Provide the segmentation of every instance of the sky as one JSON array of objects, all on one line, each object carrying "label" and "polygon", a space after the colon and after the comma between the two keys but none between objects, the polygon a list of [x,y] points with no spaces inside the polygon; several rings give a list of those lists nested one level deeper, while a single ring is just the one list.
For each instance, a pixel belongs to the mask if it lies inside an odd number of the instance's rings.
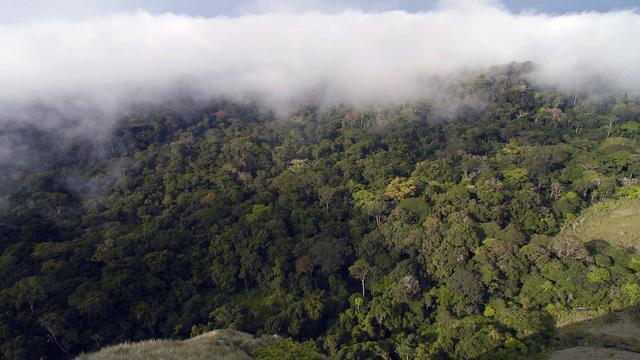
[{"label": "sky", "polygon": [[[37,20],[64,20],[83,19],[113,13],[131,12],[141,9],[153,14],[160,14],[168,12],[193,16],[209,17],[218,16],[234,16],[284,10],[297,12],[309,10],[319,10],[327,12],[338,12],[349,8],[372,12],[395,10],[403,10],[412,12],[433,10],[439,6],[440,1],[434,0],[213,0],[99,0],[0,0],[0,22],[25,22]],[[599,12],[640,7],[640,0],[504,0],[501,4],[512,12],[533,11],[557,14],[571,12],[598,11]]]}]

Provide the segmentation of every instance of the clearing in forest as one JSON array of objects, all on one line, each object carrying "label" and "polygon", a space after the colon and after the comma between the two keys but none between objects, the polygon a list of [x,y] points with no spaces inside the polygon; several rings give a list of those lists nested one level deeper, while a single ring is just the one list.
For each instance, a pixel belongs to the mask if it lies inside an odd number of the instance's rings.
[{"label": "clearing in forest", "polygon": [[581,215],[573,222],[569,225],[565,227],[564,232],[573,233],[585,242],[593,240],[604,240],[610,243],[629,248],[640,250],[640,199],[636,197],[628,197],[614,200],[607,200],[596,204],[583,211]]}]

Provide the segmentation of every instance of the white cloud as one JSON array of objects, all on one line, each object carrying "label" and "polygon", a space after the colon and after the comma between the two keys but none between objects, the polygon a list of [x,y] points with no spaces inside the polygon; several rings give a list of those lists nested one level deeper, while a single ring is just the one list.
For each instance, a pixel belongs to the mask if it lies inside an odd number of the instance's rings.
[{"label": "white cloud", "polygon": [[141,12],[102,16],[82,21],[47,21],[0,24],[0,105],[4,110],[1,114],[20,118],[10,110],[35,101],[54,103],[60,99],[83,99],[110,108],[124,99],[153,100],[169,93],[177,86],[194,89],[206,96],[259,94],[273,104],[281,104],[310,91],[322,93],[327,102],[403,101],[427,95],[433,78],[450,75],[462,70],[476,70],[513,61],[534,61],[538,66],[537,81],[571,90],[588,86],[594,80],[621,90],[637,89],[640,84],[640,14],[633,11],[571,14],[554,16],[534,13],[514,14],[492,1],[462,2],[444,1],[435,11],[419,13],[396,11],[373,13],[347,11],[338,13],[288,12],[230,17],[201,18],[169,14],[157,15]]}]

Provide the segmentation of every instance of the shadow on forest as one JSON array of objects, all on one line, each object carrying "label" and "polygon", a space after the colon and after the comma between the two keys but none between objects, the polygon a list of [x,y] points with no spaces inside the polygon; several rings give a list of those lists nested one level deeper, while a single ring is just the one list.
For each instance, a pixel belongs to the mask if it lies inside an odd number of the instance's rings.
[{"label": "shadow on forest", "polygon": [[[580,354],[569,352],[554,355],[553,360],[576,359],[599,359],[603,356],[617,360],[630,359],[640,359],[640,303],[619,310],[590,315],[588,309],[576,309],[584,310],[583,319],[574,321],[567,324],[557,324],[549,313],[547,320],[553,325],[554,330],[550,338],[549,333],[537,333],[529,336],[523,341],[527,344],[538,345],[541,350],[529,354],[529,358],[536,359],[544,359],[549,358],[551,354],[557,351],[578,347],[584,347],[593,350],[591,354],[586,353]],[[588,250],[591,255],[598,253],[597,249],[612,248],[611,244],[605,240],[592,240],[585,243]],[[476,360],[496,359],[498,349],[494,349],[472,359]],[[616,246],[626,253],[633,253],[637,252],[636,248]],[[614,352],[597,354],[593,352],[600,349],[614,350]]]},{"label": "shadow on forest", "polygon": [[[615,359],[640,359],[640,304],[617,311],[613,311],[569,324],[557,327],[550,340],[547,335],[539,333],[529,336],[524,343],[534,343],[543,345],[544,350],[530,355],[531,359],[546,359],[555,351],[578,347],[600,348],[613,349],[629,352],[625,357],[611,357]],[[479,356],[473,360],[481,360],[496,359],[496,354],[493,350]],[[559,354],[553,359],[575,359],[574,354],[565,356]],[[597,359],[599,355],[595,354],[590,359]],[[606,356],[614,356],[610,354]]]},{"label": "shadow on forest", "polygon": [[640,359],[640,306],[637,305],[620,311],[610,312],[595,318],[564,326],[559,328],[556,335],[558,341],[563,345],[583,346],[612,347],[639,353],[638,356]]}]

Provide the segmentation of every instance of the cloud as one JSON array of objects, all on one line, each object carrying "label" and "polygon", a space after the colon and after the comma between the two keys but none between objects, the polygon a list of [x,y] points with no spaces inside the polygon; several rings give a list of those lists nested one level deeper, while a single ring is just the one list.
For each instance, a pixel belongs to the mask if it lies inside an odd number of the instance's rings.
[{"label": "cloud", "polygon": [[[130,101],[160,101],[169,97],[177,89],[207,97],[222,95],[235,96],[257,95],[273,105],[281,105],[305,95],[314,94],[325,102],[367,103],[385,101],[405,101],[428,96],[437,80],[464,71],[473,71],[514,61],[532,61],[538,65],[534,81],[572,91],[603,85],[625,91],[639,88],[640,82],[640,14],[632,10],[602,13],[594,12],[559,15],[532,13],[511,13],[495,1],[467,1],[442,1],[435,10],[416,13],[393,11],[372,13],[350,10],[335,13],[282,11],[232,17],[201,18],[171,14],[153,15],[143,11],[102,16],[80,21],[45,21],[6,23],[0,26],[0,120],[4,121],[58,124],[55,120],[43,120],[23,110],[37,104],[63,104],[71,109],[93,106],[99,108],[98,115],[85,118],[109,118],[105,114]],[[79,127],[94,128],[80,122]]]}]

